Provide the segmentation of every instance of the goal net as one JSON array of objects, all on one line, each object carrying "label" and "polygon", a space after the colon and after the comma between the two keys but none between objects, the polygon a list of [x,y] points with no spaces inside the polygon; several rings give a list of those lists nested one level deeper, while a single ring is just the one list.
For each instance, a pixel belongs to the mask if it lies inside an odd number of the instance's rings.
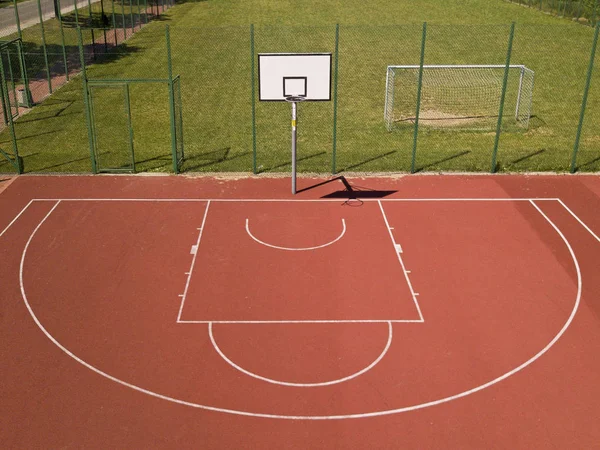
[{"label": "goal net", "polygon": [[[419,119],[419,125],[433,128],[483,130],[496,128],[497,123],[505,69],[504,65],[424,65],[423,70]],[[403,126],[414,124],[416,115],[419,72],[419,65],[404,66],[396,65],[387,67],[385,108],[384,117],[386,126],[389,131]],[[524,129],[528,128],[531,110],[534,81],[534,72],[523,65],[510,65],[503,114],[503,126],[514,126]]]}]

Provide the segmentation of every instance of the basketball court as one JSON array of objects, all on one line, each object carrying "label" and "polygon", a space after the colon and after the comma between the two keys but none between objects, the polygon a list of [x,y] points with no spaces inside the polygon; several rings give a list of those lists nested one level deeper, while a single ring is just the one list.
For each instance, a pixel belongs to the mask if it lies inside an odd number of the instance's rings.
[{"label": "basketball court", "polygon": [[2,441],[10,447],[88,447],[339,448],[594,447],[598,441],[598,351],[600,220],[595,212],[600,204],[600,181],[593,176],[423,176],[353,179],[298,179],[299,194],[290,196],[287,178],[76,177],[20,176],[0,195],[2,386]]}]

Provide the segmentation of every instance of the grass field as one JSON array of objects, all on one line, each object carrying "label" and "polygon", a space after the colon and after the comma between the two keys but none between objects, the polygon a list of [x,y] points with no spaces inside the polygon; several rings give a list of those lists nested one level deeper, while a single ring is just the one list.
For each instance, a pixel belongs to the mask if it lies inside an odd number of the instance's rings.
[{"label": "grass field", "polygon": [[[336,23],[340,23],[336,169],[340,171],[408,171],[414,135],[411,126],[391,133],[386,130],[383,119],[386,66],[392,64],[419,64],[423,20],[428,22],[425,64],[504,64],[511,20],[517,22],[511,64],[523,64],[535,71],[533,114],[528,131],[508,130],[501,135],[497,168],[506,171],[567,171],[575,137],[594,29],[499,0],[428,0],[392,2],[347,0],[343,2],[222,0],[180,3],[158,21],[147,26],[115,51],[89,68],[89,78],[167,78],[164,24],[170,24],[174,74],[181,74],[186,161],[185,171],[252,171],[252,142],[250,64],[250,24],[255,23],[255,52],[334,52]],[[91,166],[80,79],[76,78],[15,123],[27,172],[89,172]],[[130,91],[136,160],[138,171],[171,171],[168,90],[165,84],[134,84]],[[420,127],[418,139],[417,170],[489,171],[495,134],[491,132],[441,131]],[[333,103],[307,103],[299,106],[299,171],[324,172],[331,171],[333,135]],[[289,104],[256,103],[258,171],[262,172],[289,171]],[[600,59],[598,55],[582,138],[579,169],[587,171],[600,169]],[[96,97],[96,104],[106,157],[122,148],[125,130],[121,121],[122,93],[109,89],[104,97]],[[0,134],[0,145],[8,146],[9,134]],[[8,164],[0,163],[0,170],[11,170]]]}]

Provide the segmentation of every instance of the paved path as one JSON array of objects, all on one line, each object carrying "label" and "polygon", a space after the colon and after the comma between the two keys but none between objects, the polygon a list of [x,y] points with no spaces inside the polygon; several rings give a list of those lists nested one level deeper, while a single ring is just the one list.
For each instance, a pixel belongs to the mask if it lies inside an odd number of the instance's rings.
[{"label": "paved path", "polygon": [[[18,4],[19,17],[22,30],[23,29],[39,23],[39,16],[37,0],[30,0]],[[14,6],[7,6],[0,9],[0,37],[9,35],[17,32],[14,10]],[[44,21],[55,17],[54,4],[54,0],[41,0],[41,6]],[[69,0],[61,0],[61,10],[63,14],[75,10],[73,1]],[[86,8],[88,5],[88,0],[78,0],[77,3],[78,8]],[[100,0],[89,0],[94,3]]]}]

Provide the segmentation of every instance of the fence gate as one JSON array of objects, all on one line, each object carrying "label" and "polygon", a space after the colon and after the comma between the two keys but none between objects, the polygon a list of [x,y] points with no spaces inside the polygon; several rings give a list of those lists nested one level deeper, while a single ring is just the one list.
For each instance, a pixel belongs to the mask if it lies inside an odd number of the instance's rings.
[{"label": "fence gate", "polygon": [[95,163],[98,172],[135,172],[134,140],[131,116],[131,109],[129,91],[129,84],[125,82],[110,83],[94,82],[90,81],[88,85],[89,93],[89,107],[90,107],[93,156]]}]

